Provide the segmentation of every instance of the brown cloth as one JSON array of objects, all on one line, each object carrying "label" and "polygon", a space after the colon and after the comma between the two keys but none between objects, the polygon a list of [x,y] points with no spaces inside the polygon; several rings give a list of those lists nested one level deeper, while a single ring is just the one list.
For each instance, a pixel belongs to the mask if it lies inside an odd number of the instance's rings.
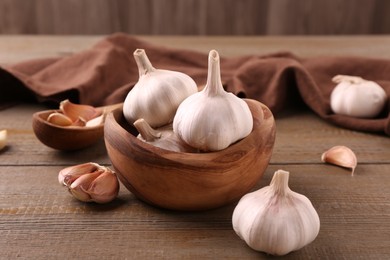
[{"label": "brown cloth", "polygon": [[[127,94],[138,80],[138,70],[132,54],[136,48],[144,48],[148,56],[155,68],[180,71],[189,75],[201,86],[205,84],[207,76],[207,54],[188,50],[168,48],[152,44],[123,33],[117,33],[103,39],[90,49],[66,57],[41,59],[23,62],[15,65],[0,69],[0,84],[1,90],[0,107],[4,107],[9,103],[31,100],[56,104],[60,101],[67,98],[75,102],[97,106],[115,103],[124,101]],[[225,89],[241,97],[259,100],[268,106],[274,114],[290,106],[298,106],[305,104],[322,118],[334,124],[350,129],[369,132],[385,133],[390,136],[390,101],[380,116],[374,119],[359,119],[332,113],[329,103],[330,94],[335,85],[331,80],[333,76],[340,74],[361,76],[366,79],[375,81],[384,88],[388,96],[390,96],[390,60],[359,57],[321,57],[302,59],[288,52],[257,56],[246,56],[227,58],[221,57],[221,67],[222,79]]]}]

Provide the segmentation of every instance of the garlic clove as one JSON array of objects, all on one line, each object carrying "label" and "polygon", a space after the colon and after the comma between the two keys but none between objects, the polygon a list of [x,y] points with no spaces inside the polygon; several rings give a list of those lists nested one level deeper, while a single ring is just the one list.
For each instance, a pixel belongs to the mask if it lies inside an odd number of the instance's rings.
[{"label": "garlic clove", "polygon": [[79,177],[69,186],[69,190],[72,194],[75,197],[79,200],[84,202],[88,202],[92,201],[92,198],[88,192],[92,183],[100,174],[99,172],[92,172],[94,173],[90,173],[84,174]]},{"label": "garlic clove", "polygon": [[0,150],[4,149],[7,144],[7,130],[1,130],[0,133]]},{"label": "garlic clove", "polygon": [[142,118],[148,122],[152,127],[159,127],[171,123],[175,115],[175,113],[179,105],[184,99],[198,91],[196,83],[192,78],[185,74],[180,72],[158,69],[154,68],[147,56],[145,50],[141,49],[136,49],[133,54],[139,70],[139,80],[127,95],[123,107],[123,114],[129,124],[133,124],[137,119]]},{"label": "garlic clove", "polygon": [[105,112],[103,112],[102,115],[101,115],[90,120],[86,122],[85,126],[88,127],[93,127],[103,124],[107,115],[107,113]]},{"label": "garlic clove", "polygon": [[115,173],[115,172],[108,168],[95,163],[90,162],[65,168],[59,172],[58,179],[60,184],[67,186],[70,193],[77,199],[84,202],[107,203],[115,199],[119,191],[119,182]]},{"label": "garlic clove", "polygon": [[320,228],[320,223],[319,216],[308,198],[291,190],[288,186],[289,172],[281,170],[275,172],[270,185],[256,191],[247,194],[241,198],[233,212],[232,221],[233,228],[238,236],[246,242],[252,249],[274,255],[285,255],[292,251],[296,251],[312,242],[318,235]]},{"label": "garlic clove", "polygon": [[92,106],[79,104],[75,104],[71,102],[68,100],[63,100],[65,101],[60,102],[60,109],[63,113],[63,114],[67,116],[74,122],[78,121],[79,120],[86,122],[100,115],[101,113],[96,108]]},{"label": "garlic clove", "polygon": [[117,197],[119,190],[119,183],[115,174],[115,173],[108,169],[101,174],[91,183],[89,187],[85,192],[91,197],[91,201],[93,201],[97,203],[106,203],[111,201]]},{"label": "garlic clove", "polygon": [[321,156],[322,161],[327,163],[332,164],[343,167],[352,169],[352,171],[351,175],[353,175],[356,167],[357,167],[357,158],[354,152],[349,148],[345,146],[335,146],[324,152]]},{"label": "garlic clove", "polygon": [[90,173],[98,171],[103,171],[98,167],[100,167],[98,164],[90,162],[82,164],[81,164],[74,166],[70,166],[63,169],[59,172],[58,179],[59,183],[66,186],[70,186],[76,179],[83,175],[87,173]]},{"label": "garlic clove", "polygon": [[58,112],[54,112],[50,114],[47,119],[48,122],[59,126],[68,126],[72,125],[73,122],[72,121],[69,117],[61,113]]}]

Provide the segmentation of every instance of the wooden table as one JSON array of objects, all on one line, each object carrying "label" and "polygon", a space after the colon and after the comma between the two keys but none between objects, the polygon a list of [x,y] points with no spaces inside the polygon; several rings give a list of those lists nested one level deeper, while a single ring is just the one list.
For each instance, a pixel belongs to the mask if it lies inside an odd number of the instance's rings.
[{"label": "wooden table", "polygon": [[[91,161],[110,166],[103,141],[87,149],[69,153],[55,151],[43,145],[35,138],[31,126],[32,113],[46,108],[39,105],[21,105],[0,112],[0,129],[8,129],[9,135],[8,146],[0,155],[0,259],[7,259],[160,259],[264,259],[266,255],[252,250],[233,232],[231,218],[235,204],[204,212],[176,212],[154,208],[138,200],[122,186],[118,199],[107,205],[86,204],[77,201],[56,181],[59,170],[67,166]],[[314,242],[302,249],[287,255],[286,259],[384,259],[390,256],[390,137],[346,130],[326,123],[310,111],[297,110],[292,112],[284,112],[276,117],[277,133],[273,156],[264,176],[255,188],[266,186],[276,169],[290,170],[290,188],[309,197],[318,212],[321,222],[320,233]],[[302,56],[354,54],[365,56],[390,58],[390,37],[235,37],[150,37],[142,37],[156,43],[173,47],[189,48],[206,52],[213,48],[219,50],[221,55],[228,56],[253,53],[262,54],[286,49]],[[87,48],[99,40],[102,36],[0,36],[0,64],[8,64],[31,58],[65,55]],[[347,145],[356,152],[359,163],[354,176],[346,169],[324,164],[320,161],[321,153],[334,145]]]}]

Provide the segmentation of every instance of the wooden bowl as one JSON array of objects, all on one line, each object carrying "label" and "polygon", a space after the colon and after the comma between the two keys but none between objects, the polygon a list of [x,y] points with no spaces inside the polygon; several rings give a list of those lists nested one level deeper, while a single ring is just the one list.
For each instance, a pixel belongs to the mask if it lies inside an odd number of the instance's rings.
[{"label": "wooden bowl", "polygon": [[106,120],[104,128],[104,137],[108,154],[120,180],[136,197],[152,205],[168,209],[193,211],[198,210],[204,210],[223,206],[239,199],[245,194],[250,191],[262,176],[270,160],[275,138],[275,123],[271,111],[263,104],[254,100],[246,99],[254,119],[254,126],[252,131],[247,137],[223,150],[215,152],[203,153],[179,153],[159,148],[146,143],[136,138],[138,132],[127,123],[123,115],[122,109],[118,109],[109,114]]},{"label": "wooden bowl", "polygon": [[32,120],[32,124],[33,130],[36,136],[43,144],[54,149],[61,150],[75,150],[84,148],[90,146],[95,143],[103,137],[103,133],[104,129],[103,124],[97,126],[85,128],[81,127],[63,127],[52,124],[47,121],[48,116],[52,113],[59,111],[53,110],[44,110],[46,111],[37,112],[33,114]]}]

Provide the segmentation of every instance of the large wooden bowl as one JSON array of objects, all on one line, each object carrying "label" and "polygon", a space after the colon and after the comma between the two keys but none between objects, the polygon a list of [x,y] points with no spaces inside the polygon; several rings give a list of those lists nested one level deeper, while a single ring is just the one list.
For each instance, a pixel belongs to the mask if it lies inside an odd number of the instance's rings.
[{"label": "large wooden bowl", "polygon": [[159,148],[146,143],[136,138],[137,131],[125,121],[122,109],[118,109],[109,114],[106,119],[104,131],[105,142],[108,154],[120,180],[135,196],[148,203],[163,208],[178,210],[204,210],[222,206],[237,200],[250,191],[262,176],[270,160],[275,138],[275,123],[271,111],[263,104],[254,100],[246,99],[254,119],[254,128],[249,136],[221,151],[205,153],[178,153]]}]

